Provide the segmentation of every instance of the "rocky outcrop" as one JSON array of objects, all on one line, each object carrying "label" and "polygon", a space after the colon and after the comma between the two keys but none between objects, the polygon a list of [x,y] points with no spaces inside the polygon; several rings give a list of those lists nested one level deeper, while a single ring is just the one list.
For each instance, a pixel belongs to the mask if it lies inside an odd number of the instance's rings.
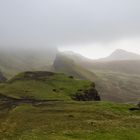
[{"label": "rocky outcrop", "polygon": [[77,93],[74,94],[70,97],[74,100],[79,101],[100,101],[101,99],[99,94],[95,87],[95,83],[92,83],[89,89],[87,90],[78,90]]},{"label": "rocky outcrop", "polygon": [[132,108],[128,109],[131,111],[140,110],[140,101],[137,105],[137,107]]}]

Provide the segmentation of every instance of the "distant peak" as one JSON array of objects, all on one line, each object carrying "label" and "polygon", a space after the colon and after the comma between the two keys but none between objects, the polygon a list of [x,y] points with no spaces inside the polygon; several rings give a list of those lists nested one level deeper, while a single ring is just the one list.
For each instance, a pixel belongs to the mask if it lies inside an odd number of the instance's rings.
[{"label": "distant peak", "polygon": [[68,54],[76,54],[72,51],[63,51],[63,53]]},{"label": "distant peak", "polygon": [[140,56],[139,54],[125,50],[121,49],[116,49],[111,55],[115,54],[118,55],[120,54],[125,55],[130,55],[133,56],[131,55],[136,56]]},{"label": "distant peak", "polygon": [[99,60],[107,61],[120,60],[140,60],[140,55],[135,53],[131,52],[121,49],[118,49],[114,51],[114,53],[113,51],[111,55],[105,58]]},{"label": "distant peak", "polygon": [[131,52],[121,49],[117,49],[112,53],[131,53]]}]

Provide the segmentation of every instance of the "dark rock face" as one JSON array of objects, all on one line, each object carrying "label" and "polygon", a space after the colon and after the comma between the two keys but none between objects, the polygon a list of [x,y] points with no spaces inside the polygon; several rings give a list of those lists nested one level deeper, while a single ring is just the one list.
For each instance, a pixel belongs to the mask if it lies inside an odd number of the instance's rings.
[{"label": "dark rock face", "polygon": [[80,101],[100,101],[101,99],[99,94],[95,87],[95,83],[92,83],[90,88],[87,90],[81,91],[83,90],[78,90],[77,93],[72,95],[71,97],[73,100]]},{"label": "dark rock face", "polygon": [[140,110],[140,101],[137,105],[137,107],[132,108],[128,109],[131,111]]},{"label": "dark rock face", "polygon": [[133,111],[140,110],[139,108],[131,108],[128,110]]}]

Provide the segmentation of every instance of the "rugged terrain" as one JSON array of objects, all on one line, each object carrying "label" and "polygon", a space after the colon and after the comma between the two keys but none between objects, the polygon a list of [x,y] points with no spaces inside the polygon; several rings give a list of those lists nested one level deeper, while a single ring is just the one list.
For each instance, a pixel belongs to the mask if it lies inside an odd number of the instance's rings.
[{"label": "rugged terrain", "polygon": [[[88,59],[78,54],[71,52],[64,52],[58,53],[58,50],[54,49],[36,51],[38,50],[16,50],[9,51],[7,50],[1,50],[0,61],[0,69],[2,72],[3,77],[10,78],[14,75],[24,71],[46,70],[63,73],[74,76],[75,77],[81,79],[89,80],[96,83],[97,89],[100,93],[102,100],[106,100],[125,103],[137,103],[140,98],[140,93],[139,95],[140,87],[139,88],[140,80],[139,72],[140,66],[140,62],[139,55],[134,53],[129,52],[122,50],[117,50],[107,57],[99,60],[94,60]],[[2,81],[4,80],[2,77]],[[22,92],[24,91],[19,91]]]},{"label": "rugged terrain", "polygon": [[[140,134],[140,110],[131,110],[136,107],[136,105],[130,104],[121,104],[108,102],[98,101],[94,97],[90,102],[86,95],[96,95],[95,84],[90,81],[77,78],[70,75],[66,75],[62,73],[58,73],[42,71],[28,71],[19,74],[15,76],[11,79],[5,82],[0,84],[0,139],[5,140],[46,140],[93,140],[129,140],[127,139],[135,140],[139,140]],[[79,96],[78,99],[74,99],[73,95]],[[82,94],[82,100],[78,100],[80,99]],[[99,94],[98,99],[99,101]]]},{"label": "rugged terrain", "polygon": [[[17,75],[5,83],[0,84],[0,93],[3,95],[14,98],[19,99],[27,99],[46,100],[72,100],[72,97],[76,94],[80,94],[81,95],[88,92],[89,94],[92,93],[94,98],[94,90],[95,86],[91,84],[93,83],[87,80],[81,80],[69,75],[66,75],[62,73],[56,73],[44,71],[37,71],[31,72],[33,71],[27,71],[29,72],[24,72]],[[90,90],[93,89],[92,91]]]},{"label": "rugged terrain", "polygon": [[[54,64],[56,71],[59,69],[59,71],[66,73],[70,73],[71,75],[75,75],[74,71],[76,72],[79,77],[83,78],[88,79],[95,82],[97,87],[97,89],[100,93],[102,100],[108,100],[118,102],[126,103],[130,102],[132,103],[136,103],[140,100],[140,96],[139,91],[140,93],[140,86],[139,88],[140,82],[139,70],[140,68],[140,60],[138,60],[138,55],[135,57],[135,54],[121,50],[118,50],[112,53],[110,57],[106,58],[110,58],[105,61],[101,60],[91,60],[74,53],[65,52],[58,55],[57,56]],[[122,60],[118,59],[118,52],[119,52],[121,51]],[[133,58],[129,57],[130,60],[128,60],[128,56],[133,56],[131,57]],[[74,70],[77,66],[79,69]],[[84,70],[84,74],[80,72]]]}]

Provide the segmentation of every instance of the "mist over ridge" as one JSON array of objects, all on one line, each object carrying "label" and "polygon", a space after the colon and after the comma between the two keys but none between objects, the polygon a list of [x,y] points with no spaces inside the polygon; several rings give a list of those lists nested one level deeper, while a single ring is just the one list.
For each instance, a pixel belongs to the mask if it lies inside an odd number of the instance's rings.
[{"label": "mist over ridge", "polygon": [[125,49],[134,52],[140,52],[140,30],[139,26],[140,22],[140,7],[139,9],[140,2],[137,0],[119,0],[115,1],[109,0],[104,1],[78,0],[67,0],[69,1],[62,0],[56,1],[58,0],[40,0],[42,1],[34,0],[29,0],[21,1],[15,0],[7,2],[0,0],[0,16],[1,20],[0,29],[0,46],[9,46],[8,49],[19,48],[36,48],[40,49],[49,46],[53,47],[54,46],[60,47],[67,49],[71,45],[70,50],[74,50],[92,58],[100,58],[105,56],[113,51],[118,48]]}]

